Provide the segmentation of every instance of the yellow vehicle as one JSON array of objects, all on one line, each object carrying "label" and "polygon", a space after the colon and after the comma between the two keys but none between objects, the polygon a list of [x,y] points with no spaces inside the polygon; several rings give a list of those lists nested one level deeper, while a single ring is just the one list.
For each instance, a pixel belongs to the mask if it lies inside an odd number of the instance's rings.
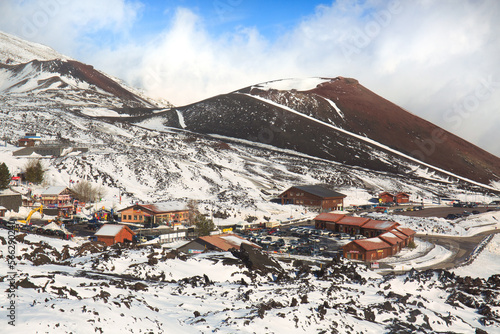
[{"label": "yellow vehicle", "polygon": [[30,225],[31,223],[31,218],[34,213],[38,211],[41,215],[43,219],[43,205],[40,205],[38,208],[31,210],[29,214],[25,220],[18,220],[17,223],[20,224]]}]

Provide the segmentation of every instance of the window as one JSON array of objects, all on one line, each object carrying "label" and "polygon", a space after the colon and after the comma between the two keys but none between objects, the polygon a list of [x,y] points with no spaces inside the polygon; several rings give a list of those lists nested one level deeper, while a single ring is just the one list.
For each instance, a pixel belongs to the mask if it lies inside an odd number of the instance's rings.
[{"label": "window", "polygon": [[128,215],[128,220],[132,220],[132,216],[130,215]]},{"label": "window", "polygon": [[137,215],[134,215],[134,219],[132,220],[137,220]]}]

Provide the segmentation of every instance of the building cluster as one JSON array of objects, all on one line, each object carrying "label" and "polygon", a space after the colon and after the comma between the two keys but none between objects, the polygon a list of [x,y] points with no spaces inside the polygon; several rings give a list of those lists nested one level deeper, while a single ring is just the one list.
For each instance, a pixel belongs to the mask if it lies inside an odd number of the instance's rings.
[{"label": "building cluster", "polygon": [[400,251],[403,247],[407,247],[414,242],[415,231],[408,228],[402,227],[396,222],[375,220],[368,218],[347,216],[343,214],[327,213],[322,213],[315,218],[315,225],[316,229],[324,229],[339,233],[346,233],[355,236],[361,236],[363,237],[352,241],[342,247],[344,258],[366,261],[373,261],[394,255]]}]

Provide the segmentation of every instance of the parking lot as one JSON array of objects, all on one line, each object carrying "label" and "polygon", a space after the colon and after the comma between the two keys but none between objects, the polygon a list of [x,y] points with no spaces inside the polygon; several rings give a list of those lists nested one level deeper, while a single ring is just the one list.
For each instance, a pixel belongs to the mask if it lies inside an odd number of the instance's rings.
[{"label": "parking lot", "polygon": [[316,230],[310,225],[301,224],[300,226],[282,226],[278,229],[266,229],[251,231],[245,231],[238,234],[259,245],[265,250],[281,253],[286,253],[300,255],[334,257],[341,255],[341,246],[351,241],[351,236],[324,230]]}]

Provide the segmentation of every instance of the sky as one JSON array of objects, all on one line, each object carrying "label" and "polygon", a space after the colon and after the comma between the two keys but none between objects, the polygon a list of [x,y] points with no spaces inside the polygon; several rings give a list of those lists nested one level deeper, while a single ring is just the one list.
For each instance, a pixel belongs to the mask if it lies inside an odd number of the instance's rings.
[{"label": "sky", "polygon": [[0,4],[0,30],[28,40],[45,44],[64,54],[124,80],[130,85],[143,89],[149,96],[169,101],[176,105],[184,105],[261,82],[286,78],[331,77],[341,76],[356,78],[362,85],[411,112],[467,140],[500,157],[500,19],[500,2],[493,0],[339,0],[335,1],[187,0],[106,0],[73,1],[69,0],[2,0]]}]

